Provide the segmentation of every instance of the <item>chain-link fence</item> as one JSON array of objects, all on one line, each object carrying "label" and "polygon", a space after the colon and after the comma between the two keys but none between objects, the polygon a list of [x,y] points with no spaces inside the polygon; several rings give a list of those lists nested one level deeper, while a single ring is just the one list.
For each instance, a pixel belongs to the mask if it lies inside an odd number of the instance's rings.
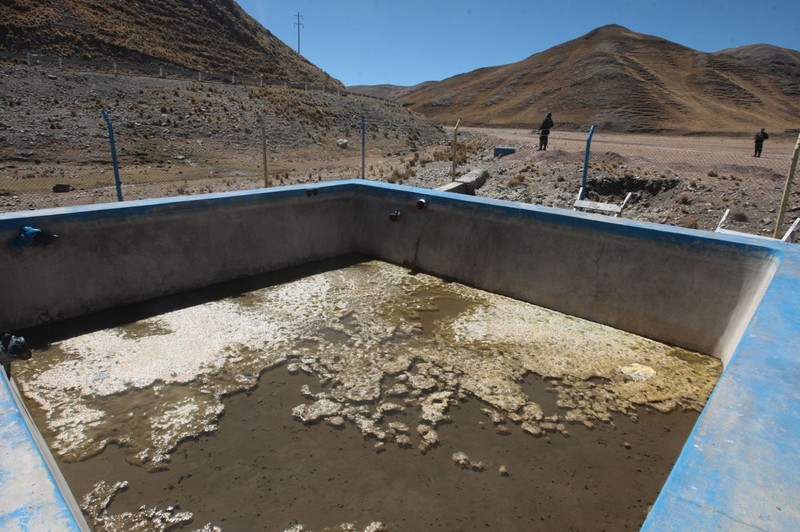
[{"label": "chain-link fence", "polygon": [[[789,176],[797,136],[791,132],[774,133],[760,154],[756,157],[753,137],[727,138],[703,136],[688,137],[615,135],[599,132],[591,138],[589,163],[585,168],[585,195],[587,199],[621,206],[627,200],[622,215],[635,216],[696,228],[711,229],[709,222],[717,220],[716,229],[738,230],[772,237],[775,230],[786,183]],[[800,214],[800,190],[789,188],[786,208],[779,228],[780,236]],[[667,201],[659,201],[659,196],[666,193]]]},{"label": "chain-link fence", "polygon": [[[434,153],[417,153],[417,125],[402,131],[369,114],[369,105],[381,106],[380,116],[394,113],[393,125],[408,119],[409,112],[396,104],[345,94],[278,86],[244,78],[214,81],[210,73],[204,81],[158,77],[157,84],[140,77],[115,75],[106,63],[92,66],[107,69],[101,73],[73,72],[68,75],[51,59],[49,68],[27,67],[28,58],[16,58],[23,68],[39,70],[15,77],[15,69],[5,71],[0,84],[0,212],[102,202],[203,193],[359,177],[433,187],[449,182],[451,165],[445,161],[437,171],[437,156],[451,152],[440,144]],[[784,218],[777,231],[782,235],[800,214],[800,186],[791,186],[784,209],[781,203],[798,132],[771,132],[760,157],[754,157],[753,137],[631,135],[594,131],[589,144],[588,132],[553,131],[547,152],[536,152],[537,136],[528,132],[522,158],[501,158],[489,171],[497,176],[512,172],[507,186],[488,195],[570,209],[578,199],[616,208],[622,217],[708,230],[725,229],[772,237],[782,210]],[[485,165],[492,154],[471,149],[460,154],[459,172]],[[108,124],[102,118],[104,108],[112,119],[120,184],[116,185]],[[362,161],[362,122],[365,110],[364,139],[368,156]],[[529,161],[521,168],[510,170],[520,160]],[[349,145],[345,150],[336,147],[341,141]],[[255,82],[253,86],[238,85],[245,81]]]},{"label": "chain-link fence", "polygon": [[[789,172],[798,132],[772,132],[760,157],[754,157],[754,136],[667,135],[621,134],[596,130],[590,138],[588,131],[578,132],[552,131],[547,151],[538,151],[539,138],[535,132],[517,130],[505,133],[478,130],[489,135],[494,142],[505,142],[516,150],[514,154],[502,157],[504,165],[492,169],[501,178],[480,193],[490,196],[571,209],[577,208],[596,213],[712,231],[718,228],[763,236],[773,236],[780,212],[781,201]],[[784,216],[779,228],[781,237],[800,213],[800,188],[795,184],[790,188]]]},{"label": "chain-link fence", "polygon": [[[362,137],[370,153],[364,173],[371,178],[392,169],[375,161],[384,154],[396,154],[444,138],[440,129],[395,103],[350,92],[292,87],[280,84],[246,85],[221,81],[123,75],[108,71],[76,71],[58,68],[58,64],[28,66],[26,59],[10,64],[0,62],[0,211],[32,209],[114,201],[121,195],[124,200],[214,192],[358,177],[362,177]],[[117,171],[110,149],[111,131],[115,140]],[[110,130],[103,116],[104,110],[114,127]],[[119,193],[114,173],[120,176]]]}]

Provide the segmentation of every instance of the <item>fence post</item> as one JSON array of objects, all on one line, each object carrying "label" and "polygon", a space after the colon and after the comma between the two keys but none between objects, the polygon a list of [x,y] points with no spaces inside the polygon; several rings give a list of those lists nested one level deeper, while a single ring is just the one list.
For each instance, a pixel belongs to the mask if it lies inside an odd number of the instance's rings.
[{"label": "fence post", "polygon": [[361,131],[361,178],[365,180],[365,143],[366,135],[365,118],[363,114],[362,114],[360,119]]},{"label": "fence post", "polygon": [[787,205],[789,196],[791,192],[792,186],[797,168],[798,158],[800,154],[800,136],[799,134],[795,145],[789,172],[786,181],[775,229],[773,234],[773,238],[781,238],[780,234]]},{"label": "fence post", "polygon": [[455,181],[456,162],[457,146],[457,140],[458,130],[460,123],[461,119],[459,118],[456,123],[453,134],[452,149],[452,156],[451,177],[451,181]]},{"label": "fence post", "polygon": [[109,135],[109,140],[115,179],[118,201],[122,203],[123,199],[119,174],[117,157],[114,138],[112,121],[106,110],[102,109],[102,115],[107,124]]},{"label": "fence post", "polygon": [[63,58],[59,57],[59,69],[62,69],[63,67],[62,59]]},{"label": "fence post", "polygon": [[585,198],[587,183],[587,179],[588,167],[590,156],[590,150],[591,140],[595,129],[595,125],[592,125],[587,136],[584,160],[584,164],[582,176],[580,197],[578,199],[582,200]]},{"label": "fence post", "polygon": [[269,188],[268,167],[267,150],[267,146],[265,124],[263,117],[259,115],[259,120],[261,127],[262,153],[262,160],[264,179],[264,184],[265,188]]}]

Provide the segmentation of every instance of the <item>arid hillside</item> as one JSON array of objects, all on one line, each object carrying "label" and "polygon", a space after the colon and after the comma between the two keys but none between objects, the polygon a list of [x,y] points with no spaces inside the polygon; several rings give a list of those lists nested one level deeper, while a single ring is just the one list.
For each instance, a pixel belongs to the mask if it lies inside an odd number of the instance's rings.
[{"label": "arid hillside", "polygon": [[375,97],[396,100],[398,100],[405,95],[417,90],[419,90],[430,84],[436,82],[424,82],[417,85],[409,87],[389,84],[371,85],[359,85],[347,86],[347,90],[360,94],[364,94]]},{"label": "arid hillside", "polygon": [[581,37],[509,65],[484,68],[424,86],[400,97],[400,102],[440,123],[453,123],[460,117],[466,124],[536,128],[546,112],[553,112],[557,128],[586,129],[591,123],[607,131],[677,133],[736,133],[764,126],[774,131],[800,127],[800,52],[764,45],[757,45],[710,54],[697,51],[657,37],[639,34],[619,26],[612,25],[599,28]]},{"label": "arid hillside", "polygon": [[12,52],[28,52],[67,58],[177,66],[197,70],[236,74],[261,75],[266,79],[341,88],[342,84],[292,50],[241,9],[234,0],[139,0],[132,2],[109,0],[62,0],[55,2],[40,0],[4,0],[0,6],[0,50]]}]

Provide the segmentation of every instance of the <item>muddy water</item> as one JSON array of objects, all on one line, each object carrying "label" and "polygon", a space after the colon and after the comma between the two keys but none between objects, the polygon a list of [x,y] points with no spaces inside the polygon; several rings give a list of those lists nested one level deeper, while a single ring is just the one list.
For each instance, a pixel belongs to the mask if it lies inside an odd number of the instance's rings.
[{"label": "muddy water", "polygon": [[637,529],[644,519],[720,371],[715,360],[511,300],[380,263],[368,262],[320,272],[165,312],[54,342],[15,375],[77,498],[85,497],[84,509],[97,529],[126,529],[138,524],[156,531],[167,527],[283,530],[301,524],[308,530],[341,529],[346,522],[358,530],[426,530]]}]

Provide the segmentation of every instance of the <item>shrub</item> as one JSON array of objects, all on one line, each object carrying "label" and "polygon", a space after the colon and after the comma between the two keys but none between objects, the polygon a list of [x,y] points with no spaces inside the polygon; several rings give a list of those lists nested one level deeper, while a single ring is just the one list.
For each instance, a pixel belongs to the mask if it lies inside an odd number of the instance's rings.
[{"label": "shrub", "polygon": [[686,228],[696,229],[700,228],[697,220],[693,218],[688,218],[683,221],[682,226]]},{"label": "shrub", "polygon": [[741,211],[736,211],[738,212],[734,212],[731,216],[731,219],[737,222],[743,222],[741,223],[747,222],[749,221],[749,217],[745,213]]}]

